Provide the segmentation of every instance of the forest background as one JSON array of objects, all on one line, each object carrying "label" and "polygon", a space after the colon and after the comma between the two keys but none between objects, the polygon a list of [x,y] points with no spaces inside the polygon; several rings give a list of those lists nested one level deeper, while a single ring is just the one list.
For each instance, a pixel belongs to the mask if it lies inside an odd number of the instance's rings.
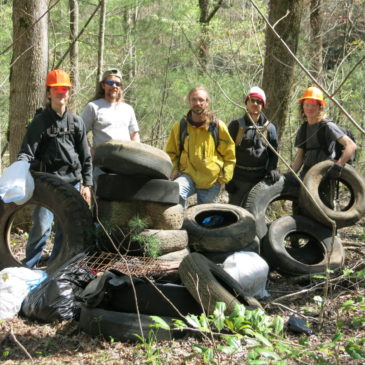
[{"label": "forest background", "polygon": [[[212,100],[211,105],[217,117],[227,123],[244,113],[244,97],[252,85],[263,86],[268,98],[267,116],[278,126],[281,140],[279,153],[290,163],[295,152],[293,145],[296,131],[300,123],[298,116],[298,100],[305,88],[318,82],[327,95],[327,114],[339,124],[353,130],[358,144],[357,167],[363,171],[364,159],[362,150],[365,102],[364,63],[365,53],[365,0],[349,0],[338,2],[327,0],[147,0],[104,0],[100,1],[66,0],[1,0],[0,5],[0,110],[1,146],[3,167],[16,158],[27,124],[44,100],[45,93],[44,82],[47,72],[59,66],[72,74],[74,88],[71,109],[78,114],[95,93],[95,86],[103,70],[113,67],[119,67],[124,73],[125,100],[135,108],[143,142],[162,148],[174,121],[179,120],[188,109],[185,96],[192,87],[202,84],[209,89]],[[287,169],[281,164],[282,172]]]},{"label": "forest background", "polygon": [[[280,153],[288,163],[293,159],[295,134],[300,122],[298,115],[298,100],[307,86],[317,83],[326,92],[327,114],[342,126],[349,128],[354,132],[358,146],[356,168],[364,175],[365,163],[363,129],[365,122],[365,0],[100,0],[0,0],[0,144],[2,169],[16,158],[27,126],[37,108],[44,103],[46,74],[51,68],[62,67],[73,77],[74,91],[70,108],[78,114],[92,97],[101,73],[107,68],[119,67],[124,73],[125,99],[135,108],[143,142],[162,148],[173,123],[184,115],[188,108],[185,98],[190,88],[203,83],[210,91],[213,111],[227,124],[244,113],[244,97],[252,85],[262,86],[268,97],[267,115],[278,127],[280,134]],[[330,301],[324,307],[318,294],[312,299],[311,287],[304,296],[301,285],[295,286],[298,298],[295,302],[299,314],[305,304],[311,317],[318,308],[326,308],[326,314],[319,319],[326,324],[317,334],[302,342],[296,337],[269,339],[278,343],[275,348],[281,357],[294,358],[289,364],[363,364],[364,322],[363,309],[363,263],[364,221],[346,231],[342,238],[347,250],[346,273],[362,270],[356,281],[352,276],[343,286],[344,274],[334,283]],[[143,358],[148,363],[158,363],[156,352],[165,350],[168,364],[180,364],[191,353],[192,341],[181,341],[173,355],[172,346],[164,347],[145,344],[140,355],[134,346],[110,341],[100,342],[76,331],[71,324],[42,325],[17,319],[11,322],[0,322],[0,360],[7,364],[29,363],[46,364],[106,364],[141,363]],[[287,315],[294,312],[291,293],[269,313],[283,312]],[[230,356],[219,364],[243,364],[242,354],[238,354],[236,362]],[[295,291],[281,276],[276,282],[282,289]],[[288,169],[280,161],[280,171]],[[295,362],[295,355],[303,360]],[[328,361],[322,360],[321,353]]]}]

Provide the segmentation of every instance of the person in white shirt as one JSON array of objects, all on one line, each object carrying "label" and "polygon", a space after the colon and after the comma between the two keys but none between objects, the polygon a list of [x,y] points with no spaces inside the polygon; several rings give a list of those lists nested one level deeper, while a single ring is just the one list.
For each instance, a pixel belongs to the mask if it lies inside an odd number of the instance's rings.
[{"label": "person in white shirt", "polygon": [[92,149],[92,153],[96,146],[111,139],[118,140],[130,140],[140,142],[139,129],[134,110],[132,106],[124,102],[123,95],[122,74],[117,68],[105,71],[99,84],[95,96],[85,107],[81,114],[87,132],[91,131],[93,136]]}]

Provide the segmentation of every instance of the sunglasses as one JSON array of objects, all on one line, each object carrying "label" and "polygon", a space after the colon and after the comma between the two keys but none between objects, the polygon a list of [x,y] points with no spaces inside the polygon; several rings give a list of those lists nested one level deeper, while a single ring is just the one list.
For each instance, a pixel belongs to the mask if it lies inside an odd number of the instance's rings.
[{"label": "sunglasses", "polygon": [[259,105],[263,105],[263,101],[261,99],[251,98],[250,97],[250,102],[253,103],[255,103]]},{"label": "sunglasses", "polygon": [[121,82],[109,80],[104,81],[104,84],[106,84],[110,86],[114,86],[114,85],[118,87],[122,86],[121,85]]}]

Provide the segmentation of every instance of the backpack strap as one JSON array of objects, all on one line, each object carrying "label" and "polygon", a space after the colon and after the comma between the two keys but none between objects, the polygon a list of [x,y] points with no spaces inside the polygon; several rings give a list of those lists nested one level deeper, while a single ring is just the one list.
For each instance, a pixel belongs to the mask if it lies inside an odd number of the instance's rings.
[{"label": "backpack strap", "polygon": [[[182,118],[180,121],[180,154],[182,153],[184,146],[184,142],[186,137],[188,137],[187,124],[188,123],[186,118]],[[210,122],[208,129],[214,140],[215,144],[215,148],[217,148],[219,143],[219,121],[217,120],[213,120],[215,121]]]},{"label": "backpack strap", "polygon": [[329,145],[327,140],[326,137],[327,123],[330,121],[328,120],[324,120],[320,121],[320,126],[319,128],[317,138],[318,136],[318,141],[320,145],[320,150],[321,148],[324,152],[329,153]]},{"label": "backpack strap", "polygon": [[[256,129],[256,127],[254,126],[247,126],[245,123],[244,118],[242,118],[238,120],[239,127],[235,140],[235,145],[238,146],[240,145],[244,137],[246,130],[251,129]],[[270,123],[269,119],[268,121],[267,119],[264,124],[262,126],[258,126],[258,127],[261,131],[263,135],[267,138],[268,132],[268,127]]]},{"label": "backpack strap", "polygon": [[66,111],[67,115],[67,125],[68,131],[70,135],[70,139],[71,138],[73,143],[75,144],[75,121],[74,117],[72,113],[68,111]]},{"label": "backpack strap", "polygon": [[215,144],[215,148],[217,149],[219,142],[219,121],[217,120],[212,120],[214,121],[210,122],[208,129],[212,136],[214,140]]},{"label": "backpack strap", "polygon": [[180,156],[184,148],[184,143],[185,139],[188,135],[187,130],[187,120],[186,118],[182,118],[180,121]]}]

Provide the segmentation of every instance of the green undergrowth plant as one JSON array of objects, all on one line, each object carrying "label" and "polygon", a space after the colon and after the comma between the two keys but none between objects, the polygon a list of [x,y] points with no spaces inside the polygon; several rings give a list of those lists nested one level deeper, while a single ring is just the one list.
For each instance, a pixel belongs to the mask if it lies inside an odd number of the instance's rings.
[{"label": "green undergrowth plant", "polygon": [[156,339],[155,330],[151,329],[148,334],[147,338],[140,335],[135,335],[140,342],[141,343],[137,344],[137,348],[141,348],[143,356],[146,358],[146,362],[152,364],[156,364],[156,365],[161,363],[161,347],[158,343]]},{"label": "green undergrowth plant", "polygon": [[128,222],[128,226],[131,231],[131,240],[140,244],[144,251],[144,255],[150,257],[155,257],[159,256],[160,252],[160,245],[161,245],[160,241],[157,237],[153,236],[146,236],[141,234],[144,230],[148,228],[148,224],[146,219],[142,219],[137,216],[133,218]]},{"label": "green undergrowth plant", "polygon": [[158,257],[160,254],[161,241],[155,236],[151,236],[143,235],[142,232],[148,228],[148,224],[147,220],[136,215],[128,221],[127,226],[121,226],[111,223],[106,220],[100,221],[101,229],[99,226],[96,230],[95,236],[97,240],[108,240],[108,243],[118,249],[119,252],[123,254],[137,254],[149,257]]},{"label": "green undergrowth plant", "polygon": [[[329,341],[316,343],[312,341],[305,335],[300,335],[296,338],[287,335],[284,318],[277,316],[271,316],[267,314],[260,308],[253,310],[246,309],[244,305],[237,305],[233,313],[226,315],[226,304],[217,301],[213,315],[188,315],[181,319],[174,319],[172,326],[159,317],[151,316],[155,323],[151,327],[170,331],[185,330],[199,334],[199,338],[192,346],[192,354],[185,359],[197,358],[206,363],[219,363],[222,358],[226,359],[230,356],[242,356],[242,363],[257,365],[272,364],[281,365],[302,362],[310,363],[314,360],[316,364],[341,364],[340,354],[346,353],[350,358],[357,360],[365,360],[365,353],[364,349],[365,339],[358,336],[349,336],[343,331],[346,317],[354,330],[364,326],[364,318],[365,300],[363,296],[357,296],[356,298],[344,301],[340,306],[334,319],[335,330],[333,335]],[[321,306],[322,302],[317,295],[315,301],[317,306]],[[154,348],[150,338],[148,344],[150,349]]]}]

